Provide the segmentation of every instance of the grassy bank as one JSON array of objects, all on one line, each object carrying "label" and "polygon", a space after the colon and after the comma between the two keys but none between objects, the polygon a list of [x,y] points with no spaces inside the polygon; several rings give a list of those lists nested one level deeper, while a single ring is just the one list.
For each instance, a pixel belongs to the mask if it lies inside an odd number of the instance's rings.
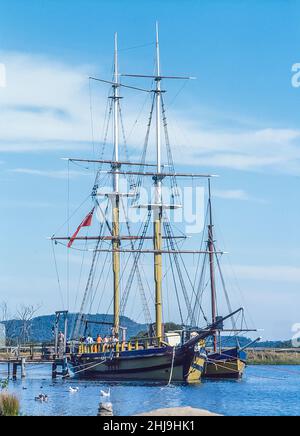
[{"label": "grassy bank", "polygon": [[251,365],[300,365],[300,349],[288,349],[284,350],[280,349],[260,350],[254,350],[248,350],[248,364]]},{"label": "grassy bank", "polygon": [[18,398],[14,395],[10,394],[7,392],[4,392],[0,393],[0,416],[19,416],[20,414],[20,406]]}]

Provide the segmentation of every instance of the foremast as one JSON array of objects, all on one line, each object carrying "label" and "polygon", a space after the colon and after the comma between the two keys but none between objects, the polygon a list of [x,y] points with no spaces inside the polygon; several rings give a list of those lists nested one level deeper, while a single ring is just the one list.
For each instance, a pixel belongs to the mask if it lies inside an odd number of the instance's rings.
[{"label": "foremast", "polygon": [[120,246],[120,204],[119,181],[120,176],[118,171],[120,167],[119,163],[119,98],[120,100],[119,91],[118,53],[118,36],[115,32],[114,47],[114,79],[113,92],[114,122],[114,157],[115,163],[111,165],[114,171],[113,178],[113,193],[111,197],[112,205],[112,262],[113,266],[114,306],[114,335],[119,335],[120,321],[120,251],[119,253]]}]

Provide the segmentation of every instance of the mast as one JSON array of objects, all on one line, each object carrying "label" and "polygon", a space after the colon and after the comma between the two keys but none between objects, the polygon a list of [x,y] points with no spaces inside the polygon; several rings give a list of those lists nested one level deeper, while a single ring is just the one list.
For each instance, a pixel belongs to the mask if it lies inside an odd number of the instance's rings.
[{"label": "mast", "polygon": [[[157,63],[156,88],[155,92],[156,98],[156,137],[157,159],[157,175],[155,179],[155,203],[156,207],[154,209],[154,250],[158,251],[162,249],[162,183],[159,175],[162,171],[161,152],[161,86],[160,57],[159,34],[158,22],[156,24],[156,53]],[[158,339],[158,345],[162,340],[162,264],[162,253],[154,253],[154,267],[155,289],[156,324],[156,335]]]},{"label": "mast", "polygon": [[[211,298],[212,320],[212,324],[216,323],[217,317],[216,292],[215,269],[215,260],[214,258],[215,254],[214,239],[213,230],[214,226],[213,224],[212,207],[211,186],[211,182],[208,178],[209,200],[209,214],[208,237],[208,248],[209,254],[210,272],[211,294]],[[217,352],[217,332],[214,332],[214,337],[213,335],[214,340],[213,342],[214,352]]]},{"label": "mast", "polygon": [[114,53],[114,75],[113,96],[114,118],[114,158],[115,164],[112,165],[112,169],[114,170],[113,181],[112,211],[112,234],[113,238],[112,243],[113,254],[112,252],[113,272],[114,298],[114,334],[119,335],[120,319],[120,252],[118,252],[120,245],[119,235],[120,233],[120,207],[119,184],[119,175],[118,171],[120,167],[119,162],[119,84],[118,61],[118,36],[115,32]]}]

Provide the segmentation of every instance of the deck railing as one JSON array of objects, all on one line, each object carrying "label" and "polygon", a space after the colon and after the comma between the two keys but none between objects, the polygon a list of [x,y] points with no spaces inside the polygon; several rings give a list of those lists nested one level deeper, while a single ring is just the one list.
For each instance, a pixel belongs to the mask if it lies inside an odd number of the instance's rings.
[{"label": "deck railing", "polygon": [[107,353],[113,351],[117,353],[125,351],[134,351],[142,349],[146,350],[154,344],[158,342],[158,338],[137,338],[132,340],[124,342],[118,342],[114,343],[110,342],[106,343],[105,342],[90,344],[80,344],[78,350],[79,354],[92,354]]}]

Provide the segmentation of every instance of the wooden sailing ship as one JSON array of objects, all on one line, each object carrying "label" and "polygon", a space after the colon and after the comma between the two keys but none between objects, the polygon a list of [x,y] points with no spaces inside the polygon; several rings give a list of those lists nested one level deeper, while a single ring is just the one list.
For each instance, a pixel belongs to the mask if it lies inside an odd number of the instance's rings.
[{"label": "wooden sailing ship", "polygon": [[[172,157],[168,148],[169,171],[165,170],[162,159],[162,123],[166,127],[165,111],[163,101],[162,81],[169,79],[189,79],[185,77],[162,76],[160,66],[160,48],[157,26],[156,33],[156,72],[153,76],[141,75],[122,75],[122,77],[140,77],[149,78],[155,85],[155,89],[147,90],[121,83],[118,65],[118,51],[117,34],[115,38],[114,63],[114,77],[111,82],[100,79],[93,79],[110,85],[112,93],[109,97],[113,116],[113,135],[114,155],[112,160],[94,159],[76,159],[70,158],[68,162],[99,165],[97,176],[105,171],[112,179],[112,191],[100,194],[97,178],[94,187],[92,197],[94,204],[93,209],[82,222],[73,236],[61,237],[54,235],[51,239],[57,244],[67,243],[69,249],[79,241],[93,241],[97,243],[93,250],[93,258],[90,275],[78,317],[73,329],[70,365],[75,375],[84,378],[97,378],[103,380],[179,381],[191,382],[200,380],[206,363],[205,340],[216,332],[222,330],[222,323],[237,312],[232,313],[224,318],[214,316],[212,322],[202,328],[192,325],[182,327],[178,341],[172,344],[168,341],[163,322],[163,256],[168,255],[177,264],[178,256],[191,254],[196,255],[206,254],[215,255],[212,245],[204,250],[181,250],[174,242],[177,237],[170,230],[169,225],[164,222],[165,212],[180,207],[174,204],[169,204],[164,201],[162,192],[163,184],[166,179],[171,180],[174,188],[178,177],[208,179],[211,175],[180,173],[175,172]],[[127,286],[121,299],[121,255],[133,257],[133,274],[137,275],[139,284],[143,286],[139,266],[141,254],[153,255],[155,299],[155,322],[147,337],[126,339],[121,323],[122,302],[128,299]],[[153,97],[147,135],[148,141],[150,128],[154,112],[155,114],[156,164],[145,163],[145,153],[143,152],[141,161],[136,163],[120,160],[120,91],[124,88],[150,93]],[[85,310],[91,278],[95,270],[96,260],[101,253],[112,253],[113,299],[113,320],[111,341],[92,344],[81,341],[85,321]],[[154,201],[145,205],[135,203],[135,207],[148,210],[148,219],[141,234],[133,236],[127,222],[127,235],[121,234],[120,213],[123,199],[132,197],[137,201],[139,181],[130,184],[134,187],[133,192],[125,193],[120,190],[120,180],[122,176],[132,179],[149,178],[153,180],[155,195]],[[97,206],[105,218],[98,235],[82,237],[78,236],[83,227],[89,227]],[[108,206],[104,213],[98,203],[98,196],[107,197],[111,210],[111,226],[105,216]],[[143,249],[143,243],[147,240],[153,241],[153,246],[149,249]],[[147,237],[150,219],[153,218],[153,233]],[[124,243],[130,243],[129,248],[124,248]],[[111,244],[103,248],[103,242]],[[188,307],[191,303],[186,298]],[[107,171],[102,169],[108,165]],[[107,236],[104,229],[109,230]]]}]

